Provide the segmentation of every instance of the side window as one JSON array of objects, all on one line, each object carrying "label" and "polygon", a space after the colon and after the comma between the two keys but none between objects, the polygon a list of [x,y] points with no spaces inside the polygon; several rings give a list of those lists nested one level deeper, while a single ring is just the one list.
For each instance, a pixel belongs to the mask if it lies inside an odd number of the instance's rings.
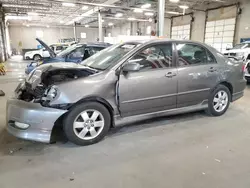
[{"label": "side window", "polygon": [[63,46],[57,46],[56,49],[58,51],[63,49]]},{"label": "side window", "polygon": [[82,47],[76,49],[68,56],[71,58],[82,58],[84,54],[83,50],[85,49]]},{"label": "side window", "polygon": [[90,57],[92,55],[90,51],[90,48],[86,47],[84,51],[84,59],[86,59]]},{"label": "side window", "polygon": [[176,46],[179,58],[178,61],[178,65],[182,67],[183,66],[194,65],[201,64],[205,64],[212,63],[216,62],[212,54],[202,47],[198,46],[199,45],[192,44],[178,43]]},{"label": "side window", "polygon": [[98,52],[104,49],[103,47],[92,47],[90,51],[90,54],[93,55]]},{"label": "side window", "polygon": [[212,52],[207,51],[208,63],[216,63],[217,62],[215,58],[211,53]]},{"label": "side window", "polygon": [[149,47],[141,51],[134,56],[130,61],[135,62],[140,64],[140,71],[155,69],[165,68],[172,67],[172,44],[170,43],[166,43],[168,44],[161,44]]}]

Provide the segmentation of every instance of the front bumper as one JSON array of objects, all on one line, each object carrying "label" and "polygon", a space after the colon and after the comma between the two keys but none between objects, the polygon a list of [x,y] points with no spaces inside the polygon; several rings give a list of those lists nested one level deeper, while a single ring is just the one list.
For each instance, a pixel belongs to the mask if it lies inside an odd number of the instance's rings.
[{"label": "front bumper", "polygon": [[245,75],[245,79],[246,79],[249,84],[250,82],[250,75]]},{"label": "front bumper", "polygon": [[[63,110],[51,108],[47,108],[42,106],[38,103],[27,102],[15,99],[12,99],[7,101],[7,131],[11,134],[17,137],[22,139],[35,141],[47,143],[50,143],[52,130],[57,119],[67,112],[66,110]],[[22,123],[29,124],[28,128],[24,130],[19,128],[15,126],[14,122],[18,122]]]}]

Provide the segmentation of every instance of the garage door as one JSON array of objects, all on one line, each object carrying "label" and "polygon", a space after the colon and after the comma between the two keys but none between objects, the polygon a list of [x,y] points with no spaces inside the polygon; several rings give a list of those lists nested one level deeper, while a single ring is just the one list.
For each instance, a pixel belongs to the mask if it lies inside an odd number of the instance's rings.
[{"label": "garage door", "polygon": [[172,39],[183,39],[190,40],[190,24],[186,25],[176,26],[172,27],[171,36]]},{"label": "garage door", "polygon": [[232,18],[230,19],[226,19],[214,21],[211,21],[207,22],[206,27],[205,39],[205,43],[206,43],[212,46],[221,52],[225,50],[226,50],[227,47],[232,47],[233,45],[235,29],[236,18]]}]

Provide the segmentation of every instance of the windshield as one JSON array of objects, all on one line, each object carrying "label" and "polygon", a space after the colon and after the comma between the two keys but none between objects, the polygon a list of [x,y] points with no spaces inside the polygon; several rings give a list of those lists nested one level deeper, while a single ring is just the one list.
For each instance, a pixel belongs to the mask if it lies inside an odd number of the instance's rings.
[{"label": "windshield", "polygon": [[99,52],[89,58],[81,63],[83,65],[99,70],[104,70],[111,66],[116,64],[121,58],[138,45],[139,44],[129,43],[125,43],[127,44],[118,45],[114,45]]},{"label": "windshield", "polygon": [[58,54],[57,56],[62,57],[64,57],[69,53],[74,50],[77,46],[77,44],[73,45],[67,48],[59,53]]},{"label": "windshield", "polygon": [[246,49],[244,48],[249,47],[249,44],[247,44],[241,43],[243,44],[238,44],[233,47],[233,49]]}]

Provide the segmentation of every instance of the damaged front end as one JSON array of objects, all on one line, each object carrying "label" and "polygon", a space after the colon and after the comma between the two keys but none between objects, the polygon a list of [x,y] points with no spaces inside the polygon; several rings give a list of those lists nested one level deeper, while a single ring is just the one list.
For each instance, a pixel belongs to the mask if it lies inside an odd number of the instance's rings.
[{"label": "damaged front end", "polygon": [[[54,100],[60,93],[59,89],[58,89],[57,85],[64,82],[68,82],[84,77],[86,77],[93,74],[97,72],[94,70],[80,65],[75,67],[66,67],[68,68],[58,66],[54,68],[51,64],[50,66],[45,66],[39,69],[37,69],[30,73],[30,75],[26,78],[25,82],[20,84],[17,88],[15,94],[16,92],[16,98],[28,102],[39,103],[45,107],[50,107],[50,102]],[[58,108],[63,108],[62,106]]]}]

